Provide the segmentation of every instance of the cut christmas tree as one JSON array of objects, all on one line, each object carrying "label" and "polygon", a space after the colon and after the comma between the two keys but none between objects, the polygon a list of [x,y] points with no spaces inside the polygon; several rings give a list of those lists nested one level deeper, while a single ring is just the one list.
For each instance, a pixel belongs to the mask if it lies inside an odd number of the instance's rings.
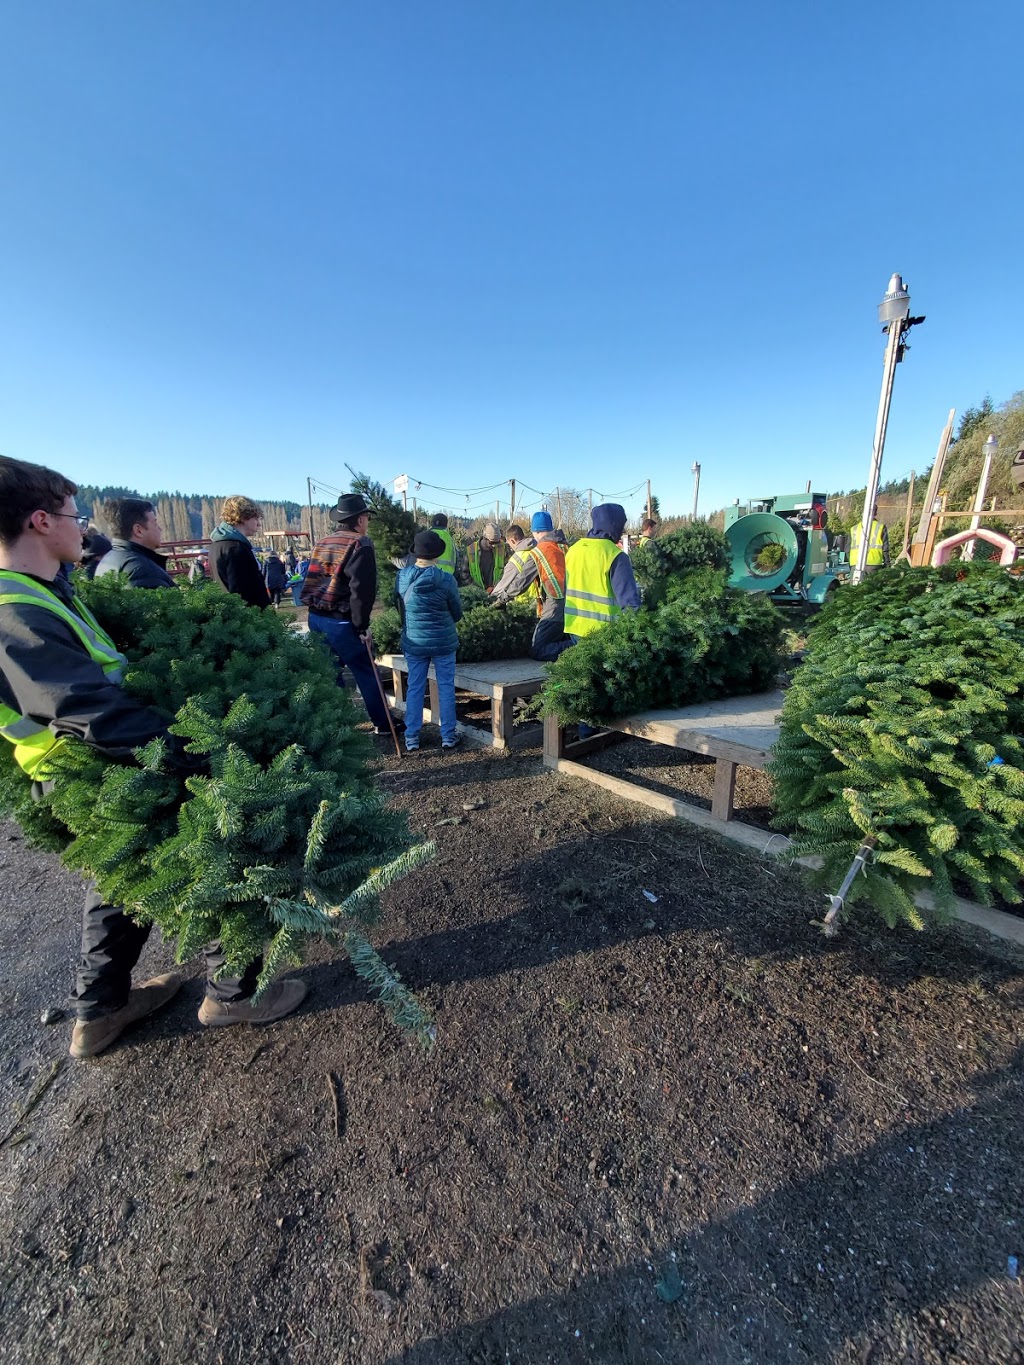
[{"label": "cut christmas tree", "polygon": [[776,824],[793,835],[792,853],[823,859],[822,884],[834,892],[862,845],[872,851],[865,872],[853,878],[844,908],[866,901],[890,923],[924,924],[915,893],[931,891],[939,916],[948,913],[957,889],[986,905],[996,896],[1017,904],[1024,857],[1024,592],[1019,582],[997,567],[959,563],[936,569],[899,568],[869,577],[859,588],[842,588],[812,626],[806,656],[786,696],[781,733],[769,771],[775,780]]},{"label": "cut christmas tree", "polygon": [[129,659],[124,689],[167,716],[190,754],[203,757],[208,772],[184,778],[165,764],[165,744],[157,739],[138,752],[137,766],[110,761],[75,740],[57,746],[50,767],[54,788],[36,806],[29,802],[29,783],[3,745],[0,794],[30,835],[61,845],[65,864],[96,881],[104,897],[141,921],[156,924],[183,961],[208,941],[221,940],[226,958],[225,974],[236,973],[265,951],[261,988],[287,963],[297,963],[309,934],[335,937],[396,1020],[426,1039],[431,1028],[426,1014],[371,948],[363,931],[377,920],[379,892],[430,857],[432,845],[412,846],[406,824],[374,789],[366,764],[372,741],[354,728],[359,718],[347,693],[336,686],[334,659],[320,642],[295,636],[275,613],[255,610],[216,588],[146,591],[127,588],[112,574],[82,586],[86,602]]}]

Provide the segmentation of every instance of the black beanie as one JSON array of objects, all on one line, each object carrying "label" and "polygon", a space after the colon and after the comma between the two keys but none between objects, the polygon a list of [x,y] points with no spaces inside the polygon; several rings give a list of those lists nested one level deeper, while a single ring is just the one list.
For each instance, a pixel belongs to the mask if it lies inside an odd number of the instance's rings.
[{"label": "black beanie", "polygon": [[414,540],[413,550],[416,557],[420,559],[438,559],[445,551],[445,544],[441,537],[433,530],[424,530],[417,533]]}]

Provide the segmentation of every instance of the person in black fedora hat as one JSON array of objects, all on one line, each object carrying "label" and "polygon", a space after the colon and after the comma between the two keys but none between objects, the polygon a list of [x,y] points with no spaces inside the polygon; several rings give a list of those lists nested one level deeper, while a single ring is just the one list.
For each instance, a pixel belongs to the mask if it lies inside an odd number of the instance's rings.
[{"label": "person in black fedora hat", "polygon": [[329,513],[334,530],[315,545],[301,592],[301,601],[308,609],[309,631],[322,636],[338,660],[337,681],[343,687],[345,665],[351,670],[377,734],[390,734],[388,711],[381,696],[367,647],[367,633],[377,590],[377,568],[373,543],[366,534],[372,509],[360,494],[343,494]]}]

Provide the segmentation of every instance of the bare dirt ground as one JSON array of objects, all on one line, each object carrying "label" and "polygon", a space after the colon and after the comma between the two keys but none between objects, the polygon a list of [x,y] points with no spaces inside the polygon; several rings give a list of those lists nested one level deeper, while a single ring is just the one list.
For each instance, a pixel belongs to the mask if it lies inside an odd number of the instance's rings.
[{"label": "bare dirt ground", "polygon": [[[203,1031],[195,1016],[202,990],[198,967],[173,1005],[92,1063],[65,1061],[70,1021],[42,1025],[41,1011],[63,1004],[76,945],[79,884],[50,857],[28,851],[11,827],[0,827],[0,1015],[1,1359],[35,1365],[183,1361],[207,1365],[438,1365],[840,1362],[844,1365],[1024,1362],[1024,1300],[1007,1258],[1022,1255],[1022,958],[961,928],[914,936],[863,922],[826,942],[812,925],[821,903],[794,872],[541,768],[536,752],[504,758],[470,750],[444,756],[433,746],[399,765],[381,743],[381,782],[439,847],[437,861],[389,893],[378,943],[435,1012],[439,1040],[429,1055],[396,1034],[331,948],[317,945],[304,972],[312,992],[298,1015],[266,1030]],[[153,941],[141,965],[160,971],[170,954]]]}]

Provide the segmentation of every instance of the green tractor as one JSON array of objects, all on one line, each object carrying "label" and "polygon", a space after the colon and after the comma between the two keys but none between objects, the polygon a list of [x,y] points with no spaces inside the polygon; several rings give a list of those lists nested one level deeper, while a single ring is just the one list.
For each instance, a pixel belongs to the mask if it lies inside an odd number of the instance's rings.
[{"label": "green tractor", "polygon": [[850,571],[844,557],[829,547],[825,494],[807,492],[760,499],[742,507],[738,502],[725,510],[725,530],[732,554],[730,585],[749,591],[766,592],[777,605],[820,605]]}]

